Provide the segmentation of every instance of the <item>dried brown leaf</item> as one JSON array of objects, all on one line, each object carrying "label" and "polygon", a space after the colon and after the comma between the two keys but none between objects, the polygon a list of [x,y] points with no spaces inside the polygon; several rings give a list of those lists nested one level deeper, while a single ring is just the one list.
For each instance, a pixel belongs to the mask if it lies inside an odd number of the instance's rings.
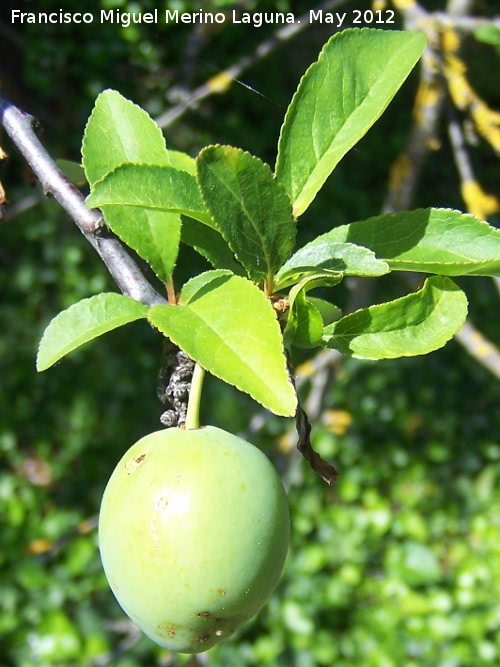
[{"label": "dried brown leaf", "polygon": [[323,459],[313,448],[310,440],[311,426],[306,413],[299,404],[295,415],[296,427],[299,438],[297,447],[306,460],[308,461],[312,469],[329,485],[337,481],[339,474],[335,467]]}]

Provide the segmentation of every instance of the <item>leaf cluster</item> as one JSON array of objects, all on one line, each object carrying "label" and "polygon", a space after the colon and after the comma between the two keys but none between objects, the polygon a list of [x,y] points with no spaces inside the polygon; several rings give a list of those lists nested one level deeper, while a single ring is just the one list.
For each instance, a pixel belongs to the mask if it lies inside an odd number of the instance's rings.
[{"label": "leaf cluster", "polygon": [[[298,222],[341,159],[380,117],[418,60],[426,43],[422,33],[351,29],[333,36],[301,79],[281,127],[275,171],[256,156],[232,146],[211,145],[203,149],[196,158],[167,149],[163,135],[147,113],[114,91],[106,90],[98,98],[86,128],[82,151],[85,173],[91,189],[87,205],[102,210],[108,227],[149,264],[166,288],[168,303],[148,307],[122,295],[103,293],[80,302],[55,317],[40,342],[37,366],[43,371],[76,347],[128,322],[144,318],[212,374],[241,389],[274,413],[291,417],[297,410],[296,396],[286,361],[294,348],[328,347],[359,358],[380,359],[425,354],[444,345],[464,323],[468,301],[451,276],[500,274],[500,232],[472,216],[448,209],[430,209],[383,215],[335,228],[295,251]],[[377,277],[395,271],[413,271],[431,275],[417,292],[344,315],[333,301],[309,295],[316,288],[335,288],[346,276]],[[174,275],[180,244],[191,246],[214,268],[188,280],[176,294]]]}]

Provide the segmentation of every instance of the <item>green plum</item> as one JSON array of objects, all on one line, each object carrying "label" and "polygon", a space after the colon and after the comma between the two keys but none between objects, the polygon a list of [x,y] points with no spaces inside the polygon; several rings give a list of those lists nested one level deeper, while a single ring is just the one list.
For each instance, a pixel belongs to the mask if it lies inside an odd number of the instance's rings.
[{"label": "green plum", "polygon": [[279,580],[287,554],[289,535],[289,516],[287,498],[279,476],[268,458],[256,447],[218,428],[208,427],[188,430],[176,428],[155,432],[141,439],[127,451],[112,474],[102,500],[99,523],[99,545],[104,569],[111,588],[124,611],[155,642],[173,651],[192,653],[204,651],[233,634],[242,624],[256,614],[269,597]]}]

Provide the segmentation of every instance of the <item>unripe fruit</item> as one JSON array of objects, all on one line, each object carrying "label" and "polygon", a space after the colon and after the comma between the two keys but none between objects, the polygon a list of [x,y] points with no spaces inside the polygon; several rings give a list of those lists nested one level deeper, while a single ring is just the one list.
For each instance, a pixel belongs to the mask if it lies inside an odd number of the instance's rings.
[{"label": "unripe fruit", "polygon": [[153,433],[143,438],[130,448],[118,464],[109,481],[103,497],[99,523],[99,539],[102,562],[109,583],[119,603],[132,620],[154,641],[170,650],[191,653],[204,651],[228,637],[261,608],[277,584],[287,553],[289,533],[289,519],[287,499],[280,478],[268,458],[256,447],[220,429],[209,427],[187,430],[174,428]]}]

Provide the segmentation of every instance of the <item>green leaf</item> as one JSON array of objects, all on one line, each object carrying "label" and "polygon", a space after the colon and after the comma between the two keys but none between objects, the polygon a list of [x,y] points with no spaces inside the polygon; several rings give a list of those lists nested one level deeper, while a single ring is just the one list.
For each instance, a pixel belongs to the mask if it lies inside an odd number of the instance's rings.
[{"label": "green leaf", "polygon": [[126,206],[157,211],[173,212],[190,216],[208,225],[213,226],[210,216],[207,212],[200,196],[196,179],[188,173],[172,167],[140,164],[124,164],[110,173],[94,186],[92,192],[87,198],[87,205],[92,208],[102,208],[106,206]]},{"label": "green leaf", "polygon": [[274,293],[277,293],[286,288],[296,284],[305,279],[312,278],[310,277],[319,278],[321,275],[329,286],[330,286],[341,282],[344,276],[343,272],[315,267],[297,267],[296,269],[292,269],[283,273],[279,272],[278,275],[279,276],[274,286]]},{"label": "green leaf", "polygon": [[50,322],[43,335],[39,345],[37,360],[37,370],[42,371],[47,369],[73,350],[107,332],[133,321],[147,317],[148,307],[126,296],[114,293],[104,293],[82,300],[60,313]]},{"label": "green leaf", "polygon": [[159,278],[165,282],[172,274],[178,254],[181,230],[181,213],[185,214],[211,224],[211,218],[205,210],[195,178],[185,171],[178,170],[171,167],[127,164],[119,167],[95,184],[92,192],[87,198],[87,204],[91,207],[99,207],[112,230],[130,247],[149,263]]},{"label": "green leaf", "polygon": [[116,235],[128,246],[133,249],[148,263],[159,278],[166,283],[172,275],[178,255],[181,233],[181,216],[177,213],[158,211],[125,206],[103,206],[102,211],[107,223]]},{"label": "green leaf", "polygon": [[256,286],[245,278],[232,275],[229,271],[215,270],[200,275],[187,282],[181,293],[180,306],[155,306],[150,309],[149,316],[151,323],[209,372],[247,393],[264,406],[277,414],[291,417],[296,411],[296,395],[288,375],[279,325],[270,302]]},{"label": "green leaf", "polygon": [[125,163],[137,163],[175,166],[166,148],[164,137],[161,130],[145,111],[125,98],[114,90],[106,90],[97,97],[95,105],[86,127],[82,147],[83,164],[88,181],[92,185],[119,166]]},{"label": "green leaf", "polygon": [[305,292],[302,289],[295,297],[289,311],[287,323],[283,335],[285,347],[289,348],[293,345],[298,347],[307,348],[315,347],[320,344],[323,332],[324,323],[320,311],[312,302],[307,299]]},{"label": "green leaf", "polygon": [[169,150],[168,152],[169,162],[169,166],[181,171],[184,171],[195,177],[196,177],[196,161],[191,157],[187,154],[179,151]]},{"label": "green leaf", "polygon": [[[144,178],[151,180],[155,176],[144,177],[141,166],[147,169],[152,165],[159,169],[166,168],[158,177],[157,190],[164,187],[167,193],[179,188],[184,192],[190,182],[190,192],[201,205],[194,174],[195,170],[194,160],[185,154],[174,151],[167,151],[161,130],[146,112],[114,91],[109,90],[103,92],[98,98],[86,128],[82,150],[84,167],[89,181],[93,186],[92,192],[87,201],[91,207],[93,199],[101,202],[104,215],[111,229],[130,247],[149,263],[160,279],[166,282],[172,274],[177,257],[180,238],[180,213],[174,206],[166,210],[150,206],[150,199],[142,207],[135,196],[132,207],[126,196],[127,190],[137,195],[137,190],[144,186]],[[174,197],[172,204],[179,204],[178,199]]]},{"label": "green leaf", "polygon": [[326,300],[321,298],[308,296],[308,299],[318,310],[320,312],[323,322],[325,326],[330,324],[336,321],[340,318],[342,314],[341,309],[337,306]]},{"label": "green leaf", "polygon": [[234,256],[227,243],[218,230],[209,227],[192,218],[182,217],[181,241],[193,248],[210,262],[215,269],[228,269],[238,275],[244,275],[245,272],[241,264],[236,261]]},{"label": "green leaf", "polygon": [[371,249],[377,257],[386,261],[391,270],[400,270],[433,273],[450,276],[469,275],[496,276],[500,275],[500,231],[471,215],[448,209],[438,209],[430,208],[382,215],[362,221],[338,227],[319,237],[313,243],[327,243],[349,242]]},{"label": "green leaf", "polygon": [[82,165],[76,162],[70,160],[62,159],[57,159],[56,162],[57,165],[68,179],[75,185],[78,187],[82,187],[87,185],[87,181],[86,177],[85,172]]},{"label": "green leaf", "polygon": [[297,217],[305,211],[339,161],[359,140],[382,114],[419,59],[425,46],[424,33],[363,29],[350,29],[334,35],[323,48],[318,59],[305,73],[289,107],[281,130],[275,174],[283,184],[292,201],[294,213]]},{"label": "green leaf", "polygon": [[400,544],[396,542],[390,546],[385,555],[385,567],[388,575],[400,581],[401,585],[405,585],[413,589],[434,584],[440,579],[441,573],[441,568],[438,559],[427,545],[409,540]]},{"label": "green leaf", "polygon": [[461,327],[467,315],[467,300],[464,293],[448,277],[434,276],[426,280],[422,289],[417,292],[387,303],[380,304],[356,311],[344,317],[324,329],[324,341],[328,347],[337,349],[345,354],[360,358],[371,359],[393,358],[426,354],[443,346]]},{"label": "green leaf", "polygon": [[283,266],[276,276],[276,290],[281,289],[300,280],[304,277],[316,274],[321,271],[333,273],[337,272],[341,278],[345,275],[371,277],[383,275],[389,272],[389,265],[384,261],[376,258],[375,253],[368,249],[352,243],[342,242],[332,242],[327,234],[320,236],[297,251]]},{"label": "green leaf", "polygon": [[484,25],[477,27],[474,31],[474,35],[475,39],[481,42],[491,45],[496,46],[500,46],[500,28],[496,26],[489,24],[491,25]]},{"label": "green leaf", "polygon": [[198,177],[201,191],[207,207],[221,232],[238,260],[245,268],[250,279],[257,283],[264,281],[271,282],[275,272],[279,269],[289,256],[295,243],[296,223],[292,215],[290,202],[284,188],[273,176],[270,167],[251,154],[229,146],[209,146],[202,151],[197,159]]},{"label": "green leaf", "polygon": [[[307,292],[318,287],[329,287],[335,285],[339,280],[337,275],[327,275],[320,274],[307,276],[291,289],[288,296],[289,308],[287,322],[283,333],[284,343],[287,348],[293,345],[306,348],[311,348],[320,344],[323,332],[324,322],[321,310],[315,302],[307,297]],[[326,311],[323,305],[322,310]],[[333,314],[330,309],[329,314]]]}]

